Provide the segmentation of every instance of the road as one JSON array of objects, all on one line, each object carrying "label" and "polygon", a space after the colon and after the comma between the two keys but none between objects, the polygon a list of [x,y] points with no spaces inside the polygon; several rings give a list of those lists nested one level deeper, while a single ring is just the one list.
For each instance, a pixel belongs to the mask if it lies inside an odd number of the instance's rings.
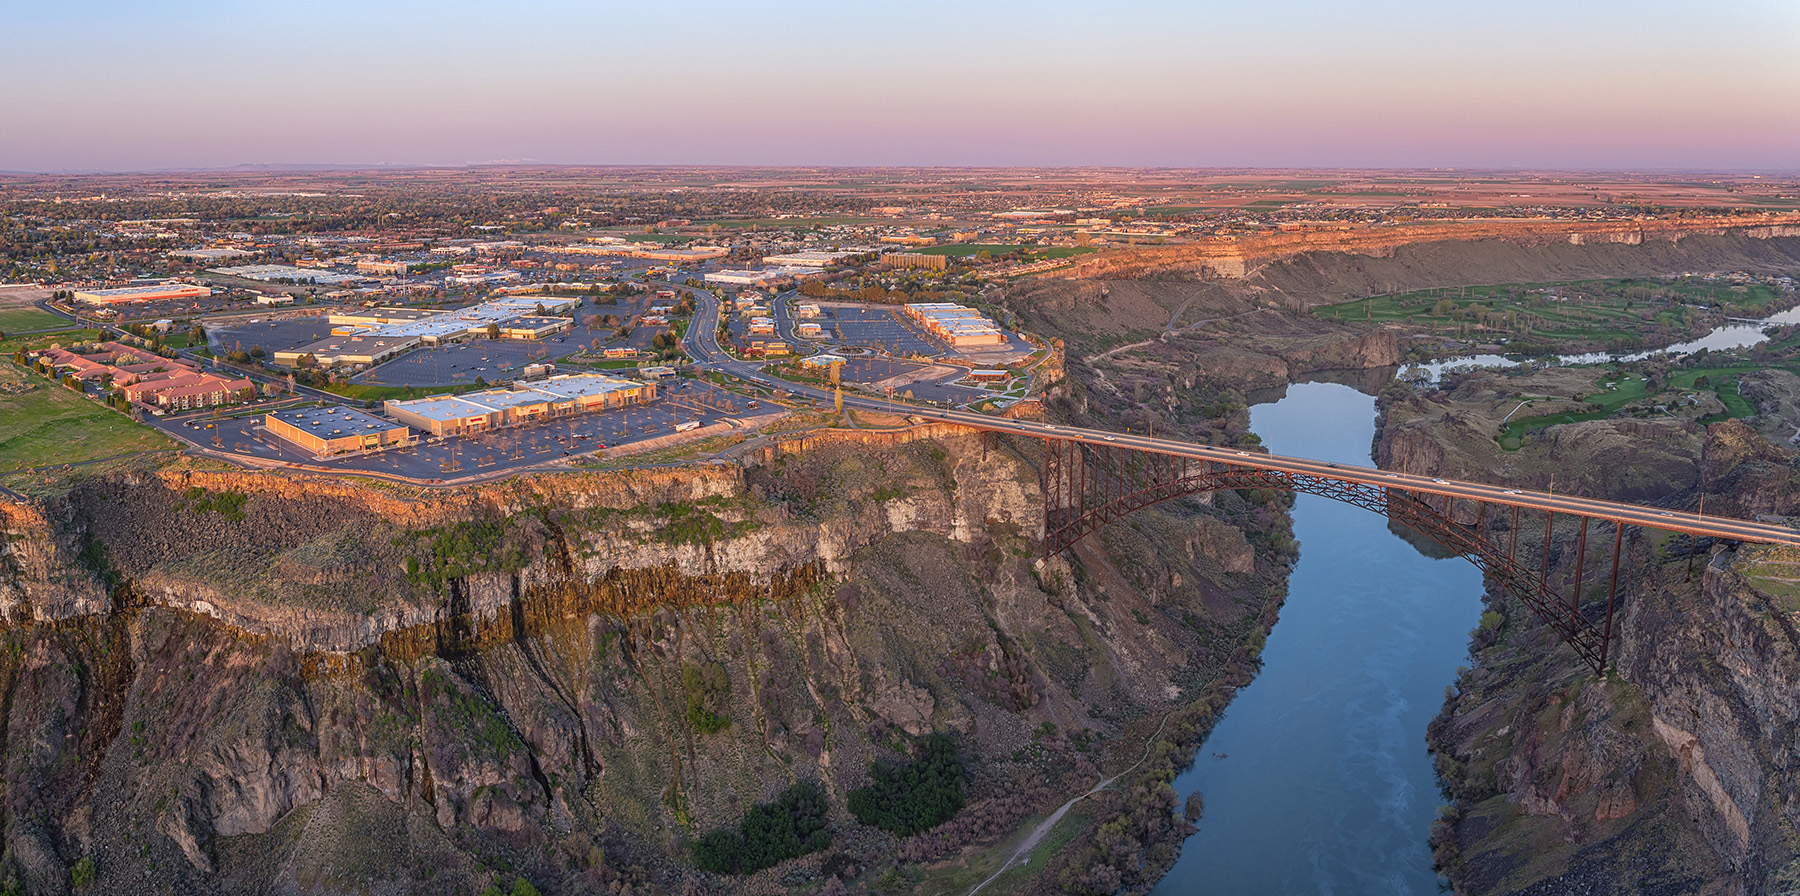
[{"label": "road", "polygon": [[[1414,475],[1287,456],[1201,445],[1131,433],[1115,433],[896,402],[845,392],[844,405],[868,410],[904,413],[921,418],[959,424],[977,429],[1038,438],[1067,440],[1099,446],[1128,449],[1246,468],[1299,474],[1540,511],[1583,516],[1684,534],[1751,542],[1800,546],[1800,531],[1784,526],[1464,481]],[[707,367],[757,384],[770,385],[829,406],[833,396],[829,391],[765,376],[756,364],[733,360],[716,342],[718,304],[708,293],[697,293],[700,305],[687,339],[689,351]]]}]

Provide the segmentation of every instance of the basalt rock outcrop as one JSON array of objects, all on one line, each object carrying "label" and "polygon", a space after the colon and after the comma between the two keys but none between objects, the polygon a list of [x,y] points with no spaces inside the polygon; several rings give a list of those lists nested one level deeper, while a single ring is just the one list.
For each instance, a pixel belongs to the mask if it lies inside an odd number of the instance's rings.
[{"label": "basalt rock outcrop", "polygon": [[[918,430],[794,438],[739,466],[533,477],[449,493],[194,468],[90,478],[42,505],[7,505],[0,591],[11,602],[0,655],[4,836],[0,883],[31,893],[68,893],[78,866],[95,877],[81,893],[474,893],[524,877],[544,893],[810,892],[995,841],[1098,777],[1113,747],[1133,753],[1168,709],[1222,706],[1225,687],[1243,683],[1289,564],[1282,514],[1232,493],[1162,505],[1086,541],[1071,559],[1038,560],[1039,498],[1028,445],[923,427]],[[902,840],[858,823],[841,807],[875,760],[903,757],[911,737],[950,731],[970,768],[970,804],[944,829]],[[796,781],[819,781],[833,802],[831,850],[742,879],[695,872],[686,845]],[[1088,877],[1129,881],[1179,842],[1172,805],[1148,814],[1135,850]],[[1197,718],[1170,727],[1194,738]]]},{"label": "basalt rock outcrop", "polygon": [[[1800,727],[1800,634],[1796,628],[1800,558],[1790,549],[1719,544],[1651,531],[1627,531],[1612,673],[1598,680],[1521,605],[1505,595],[1489,595],[1489,611],[1472,635],[1472,662],[1450,693],[1430,735],[1445,793],[1455,801],[1432,835],[1436,856],[1459,892],[1475,894],[1556,892],[1772,894],[1792,891],[1800,878],[1800,795],[1795,734]],[[1711,513],[1781,513],[1796,506],[1794,453],[1759,436],[1753,422],[1724,421],[1705,428],[1693,461]],[[1668,489],[1661,499],[1694,510],[1700,492],[1693,487]],[[1566,575],[1575,559],[1565,532],[1551,575]],[[1605,594],[1588,593],[1584,604],[1591,613],[1603,612]],[[1538,535],[1528,528],[1519,550],[1535,552]],[[1603,477],[1584,481],[1599,493],[1618,483]],[[1629,448],[1641,447],[1647,436],[1636,432]]]}]

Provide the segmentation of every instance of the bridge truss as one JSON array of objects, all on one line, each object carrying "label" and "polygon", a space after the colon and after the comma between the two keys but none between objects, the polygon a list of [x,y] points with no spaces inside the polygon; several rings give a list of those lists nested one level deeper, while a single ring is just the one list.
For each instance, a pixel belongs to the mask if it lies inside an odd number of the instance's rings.
[{"label": "bridge truss", "polygon": [[[1521,508],[1472,499],[1422,494],[1411,490],[1314,474],[1261,468],[1055,438],[1044,440],[1046,452],[1039,474],[1045,512],[1044,557],[1060,554],[1088,534],[1129,513],[1174,498],[1225,489],[1277,489],[1321,495],[1368,509],[1418,530],[1476,565],[1492,580],[1520,599],[1598,674],[1604,674],[1610,655],[1624,525],[1612,520],[1542,510],[1544,530],[1537,558],[1518,556],[1520,527],[1536,520],[1521,521]],[[1605,603],[1582,603],[1591,523],[1612,527],[1612,548]],[[1553,555],[1557,554],[1555,517],[1575,516],[1579,521],[1573,582],[1551,573]],[[1457,523],[1458,501],[1466,519],[1473,503],[1474,524]]]}]

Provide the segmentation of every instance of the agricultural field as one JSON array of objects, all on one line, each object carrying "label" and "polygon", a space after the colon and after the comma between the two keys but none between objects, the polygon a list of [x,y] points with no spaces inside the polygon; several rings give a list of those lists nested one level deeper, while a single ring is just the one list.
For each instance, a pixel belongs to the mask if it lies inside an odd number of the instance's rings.
[{"label": "agricultural field", "polygon": [[1736,284],[1695,278],[1603,280],[1556,284],[1519,284],[1422,290],[1322,306],[1314,311],[1315,316],[1336,320],[1404,324],[1419,331],[1509,341],[1526,351],[1629,350],[1672,343],[1690,336],[1698,326],[1720,317],[1762,318],[1793,302],[1793,297],[1763,283]]},{"label": "agricultural field", "polygon": [[42,378],[7,364],[0,367],[0,472],[10,472],[27,468],[77,462],[176,447],[175,443],[160,432]]}]

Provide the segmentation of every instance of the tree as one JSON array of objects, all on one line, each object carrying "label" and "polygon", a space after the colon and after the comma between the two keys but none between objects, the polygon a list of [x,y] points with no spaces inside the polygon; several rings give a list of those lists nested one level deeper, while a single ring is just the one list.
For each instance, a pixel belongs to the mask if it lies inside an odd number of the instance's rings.
[{"label": "tree", "polygon": [[964,768],[956,753],[954,742],[948,734],[936,733],[921,739],[918,758],[903,765],[879,760],[870,767],[871,785],[852,791],[848,797],[848,809],[863,823],[880,827],[899,836],[906,836],[935,827],[951,818],[964,804]]},{"label": "tree", "polygon": [[486,329],[487,338],[492,339],[496,339],[500,338],[500,329],[498,323],[490,322]]}]

